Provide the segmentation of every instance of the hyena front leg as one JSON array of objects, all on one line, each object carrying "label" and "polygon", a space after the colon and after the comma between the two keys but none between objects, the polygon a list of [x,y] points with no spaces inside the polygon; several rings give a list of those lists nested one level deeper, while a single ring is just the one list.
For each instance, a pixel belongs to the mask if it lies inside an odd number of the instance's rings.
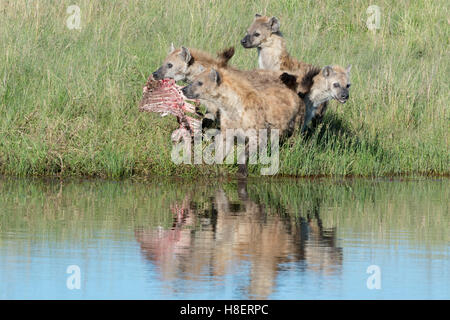
[{"label": "hyena front leg", "polygon": [[231,129],[228,125],[233,123],[226,117],[222,117],[221,122],[221,135],[224,142],[222,146],[224,151],[223,158],[227,164],[233,164],[235,160],[235,153],[237,159],[238,169],[238,173],[237,171],[238,178],[243,178],[247,177],[248,173],[247,165],[249,158],[249,146],[246,137],[245,133],[239,132],[243,129]]},{"label": "hyena front leg", "polygon": [[306,132],[307,128],[308,128],[309,124],[313,118],[315,114],[315,108],[313,107],[307,107],[304,122],[302,128],[302,133]]},{"label": "hyena front leg", "polygon": [[238,170],[237,172],[238,178],[246,178],[248,175],[248,168],[249,152],[249,148],[248,143],[245,143],[245,146],[244,151],[239,154],[238,155]]}]

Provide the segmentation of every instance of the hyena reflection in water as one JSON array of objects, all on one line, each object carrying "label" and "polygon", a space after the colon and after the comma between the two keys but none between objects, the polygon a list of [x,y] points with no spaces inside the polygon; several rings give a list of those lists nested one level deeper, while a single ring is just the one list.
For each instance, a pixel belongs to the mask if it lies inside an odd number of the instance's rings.
[{"label": "hyena reflection in water", "polygon": [[[305,269],[324,274],[331,274],[340,271],[342,264],[342,249],[335,246],[335,230],[324,229],[319,215],[319,201],[316,202],[304,218],[296,218],[287,214],[284,208],[269,208],[249,197],[245,183],[238,185],[238,201],[230,201],[230,195],[221,188],[216,189],[209,205],[193,202],[189,196],[179,203],[171,205],[174,218],[172,228],[167,231],[153,228],[140,228],[135,231],[136,238],[140,245],[144,256],[156,266],[166,284],[170,286],[170,280],[203,280],[208,277],[218,280],[236,273],[239,268],[245,264],[250,266],[249,279],[244,291],[250,298],[267,299],[274,290],[281,264],[301,262]],[[183,289],[173,287],[172,289],[178,291]]]}]

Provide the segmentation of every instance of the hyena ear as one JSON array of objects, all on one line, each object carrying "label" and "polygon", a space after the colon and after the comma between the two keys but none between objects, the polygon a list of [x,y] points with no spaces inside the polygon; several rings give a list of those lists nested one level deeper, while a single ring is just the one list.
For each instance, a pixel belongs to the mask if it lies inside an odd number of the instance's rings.
[{"label": "hyena ear", "polygon": [[351,63],[350,66],[349,64],[346,69],[347,75],[349,73],[352,67]]},{"label": "hyena ear", "polygon": [[257,13],[255,14],[255,18],[259,18],[263,16]]},{"label": "hyena ear", "polygon": [[169,54],[173,52],[174,50],[175,52],[175,47],[172,41],[170,48],[169,49]]},{"label": "hyena ear", "polygon": [[297,77],[294,75],[284,72],[279,78],[287,87],[295,91],[297,82]]},{"label": "hyena ear", "polygon": [[191,59],[191,55],[189,49],[183,46],[181,48],[180,57],[188,64]]},{"label": "hyena ear", "polygon": [[330,77],[333,73],[334,72],[332,66],[328,66],[330,65],[326,66],[322,69],[322,73],[324,77]]},{"label": "hyena ear", "polygon": [[221,77],[218,71],[214,69],[211,69],[209,76],[212,81],[218,85],[220,85],[221,81]]},{"label": "hyena ear", "polygon": [[279,19],[275,17],[271,17],[269,21],[269,25],[271,29],[272,33],[276,33],[280,31],[280,23]]}]

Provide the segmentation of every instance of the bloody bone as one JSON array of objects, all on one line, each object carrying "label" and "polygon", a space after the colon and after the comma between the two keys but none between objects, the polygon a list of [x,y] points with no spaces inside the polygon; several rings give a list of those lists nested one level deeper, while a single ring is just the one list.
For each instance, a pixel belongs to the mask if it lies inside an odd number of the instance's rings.
[{"label": "bloody bone", "polygon": [[150,75],[143,89],[143,97],[139,105],[139,110],[141,111],[161,113],[164,116],[171,114],[176,117],[180,127],[172,133],[172,140],[176,142],[180,140],[184,133],[189,132],[192,136],[195,129],[201,128],[201,121],[197,119],[190,117],[185,114],[187,112],[192,113],[196,113],[196,107],[190,103],[185,101],[188,100],[181,91],[181,87],[177,85],[173,79],[154,80],[152,75]]}]

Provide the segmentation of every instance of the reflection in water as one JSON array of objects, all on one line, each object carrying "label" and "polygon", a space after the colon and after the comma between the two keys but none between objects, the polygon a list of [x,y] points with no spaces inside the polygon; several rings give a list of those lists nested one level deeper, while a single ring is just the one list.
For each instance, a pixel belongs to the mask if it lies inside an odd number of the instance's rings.
[{"label": "reflection in water", "polygon": [[173,224],[170,229],[156,228],[137,228],[135,234],[147,259],[157,264],[164,280],[172,280],[180,277],[189,280],[199,280],[204,274],[216,278],[231,273],[235,266],[247,261],[250,265],[248,285],[245,290],[251,297],[266,298],[272,293],[280,265],[287,262],[302,262],[304,268],[328,274],[339,271],[342,265],[342,249],[336,246],[336,233],[334,229],[323,228],[319,213],[320,209],[319,201],[315,202],[313,209],[307,214],[307,218],[289,216],[284,208],[280,207],[270,214],[262,204],[249,198],[245,181],[238,185],[238,201],[231,201],[223,188],[218,187],[205,210],[204,203],[195,203],[188,194],[182,201],[171,204],[171,210],[173,214]]},{"label": "reflection in water", "polygon": [[[63,299],[68,298],[101,299],[105,298],[164,299],[245,299],[249,298],[302,299],[344,299],[449,298],[449,232],[448,234],[450,179],[407,181],[353,180],[337,181],[327,180],[263,179],[244,181],[207,181],[192,183],[170,180],[155,180],[147,182],[120,181],[53,181],[18,179],[0,179],[0,299]],[[379,265],[382,271],[382,290],[368,290],[366,286],[368,265]],[[81,290],[68,290],[66,269],[70,265],[78,265],[82,273]]]}]

